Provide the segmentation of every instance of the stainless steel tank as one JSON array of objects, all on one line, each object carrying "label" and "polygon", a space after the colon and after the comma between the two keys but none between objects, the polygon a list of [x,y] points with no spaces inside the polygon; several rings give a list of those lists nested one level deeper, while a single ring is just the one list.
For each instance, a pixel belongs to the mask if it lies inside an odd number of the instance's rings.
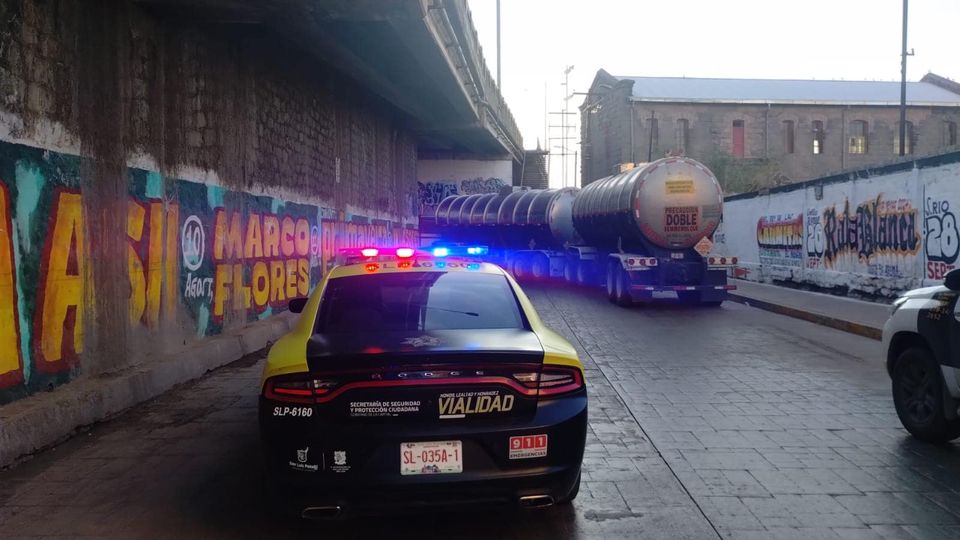
[{"label": "stainless steel tank", "polygon": [[572,204],[579,190],[575,188],[538,190],[520,190],[505,194],[481,194],[454,196],[446,197],[438,206],[436,212],[436,224],[444,226],[497,225],[505,227],[522,226],[547,227],[560,239],[571,239],[576,237],[571,214]]},{"label": "stainless steel tank", "polygon": [[626,172],[594,181],[582,189],[572,204],[572,222],[586,244],[615,248],[620,240],[625,247],[636,243],[643,238],[656,245],[668,249],[682,249],[694,246],[700,239],[713,233],[719,223],[722,213],[722,191],[716,178],[708,168],[693,159],[681,157],[669,157],[645,164]]}]

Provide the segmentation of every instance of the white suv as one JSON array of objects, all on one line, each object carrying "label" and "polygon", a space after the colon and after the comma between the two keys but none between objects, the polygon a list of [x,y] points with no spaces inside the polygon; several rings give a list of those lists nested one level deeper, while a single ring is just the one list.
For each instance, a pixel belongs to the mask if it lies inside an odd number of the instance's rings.
[{"label": "white suv", "polygon": [[960,290],[960,268],[948,274],[943,285],[912,290],[905,293],[893,302],[891,316],[884,326],[882,338],[886,356],[886,366],[891,377],[894,403],[902,424],[914,437],[928,442],[943,443],[960,437],[960,415],[957,410],[960,403],[960,308],[957,301]]}]

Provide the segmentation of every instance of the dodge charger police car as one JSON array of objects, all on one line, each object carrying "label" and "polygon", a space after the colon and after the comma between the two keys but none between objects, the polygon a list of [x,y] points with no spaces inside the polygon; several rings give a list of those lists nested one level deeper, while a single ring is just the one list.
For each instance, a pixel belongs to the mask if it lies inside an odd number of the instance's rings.
[{"label": "dodge charger police car", "polygon": [[882,336],[887,370],[892,379],[892,388],[895,407],[902,424],[912,435],[921,440],[938,443],[950,441],[960,436],[960,417],[957,410],[960,405],[960,314],[957,301],[960,288],[960,270],[953,270],[947,275],[943,285],[918,289],[907,292],[893,302],[891,316],[884,326]]},{"label": "dodge charger police car", "polygon": [[535,507],[571,501],[578,493],[586,433],[587,401],[583,368],[572,345],[544,324],[518,284],[498,266],[458,258],[448,247],[433,253],[408,248],[368,249],[346,252],[347,263],[333,268],[308,299],[291,300],[290,310],[302,313],[294,329],[270,349],[262,377],[259,412],[269,498],[280,507],[308,518],[331,517],[359,512],[449,504],[504,503]]}]

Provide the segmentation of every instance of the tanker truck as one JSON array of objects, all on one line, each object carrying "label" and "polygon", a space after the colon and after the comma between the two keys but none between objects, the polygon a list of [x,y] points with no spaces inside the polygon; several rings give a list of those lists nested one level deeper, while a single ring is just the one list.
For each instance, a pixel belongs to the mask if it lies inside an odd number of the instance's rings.
[{"label": "tanker truck", "polygon": [[485,244],[483,259],[499,264],[520,280],[559,278],[577,284],[603,286],[611,302],[622,305],[649,300],[659,291],[674,291],[682,302],[718,306],[734,286],[727,284],[727,270],[736,264],[736,257],[710,256],[711,236],[721,221],[723,203],[720,185],[711,171],[697,161],[683,157],[667,157],[593,182],[581,189],[514,190],[510,187],[498,193],[451,196],[439,202],[433,220],[421,220],[422,244],[443,245]]}]

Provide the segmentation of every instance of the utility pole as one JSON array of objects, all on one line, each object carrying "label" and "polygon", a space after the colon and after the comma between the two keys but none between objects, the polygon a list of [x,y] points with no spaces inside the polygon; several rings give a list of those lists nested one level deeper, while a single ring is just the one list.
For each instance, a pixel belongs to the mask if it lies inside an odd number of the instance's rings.
[{"label": "utility pole", "polygon": [[914,53],[912,49],[908,54],[907,49],[908,11],[908,0],[903,0],[902,29],[901,77],[900,108],[899,139],[899,155],[904,157],[906,144],[906,82],[907,56],[912,56]]},{"label": "utility pole", "polygon": [[569,74],[575,66],[569,65],[564,70],[565,79],[564,80],[564,97],[563,114],[561,117],[562,131],[562,135],[564,139],[563,146],[562,169],[563,187],[567,187],[567,152],[568,150],[566,141],[567,137],[567,125],[566,121],[568,113],[568,102],[570,97],[568,88],[569,80]]},{"label": "utility pole", "polygon": [[[549,152],[548,164],[552,164],[553,158],[558,157],[562,160],[560,171],[562,187],[568,187],[568,159],[571,154],[568,141],[578,138],[568,136],[568,130],[572,127],[576,127],[576,123],[571,124],[568,120],[567,116],[576,116],[577,114],[568,110],[568,101],[574,95],[569,92],[569,74],[575,67],[570,65],[564,68],[564,81],[559,85],[564,87],[564,103],[561,111],[545,111],[545,127],[547,131],[547,148]],[[560,116],[560,123],[553,123],[548,120],[554,115]],[[562,132],[558,137],[550,135],[552,129],[558,129]],[[547,98],[547,88],[545,83],[545,109]],[[554,149],[560,151],[555,154]],[[553,145],[554,141],[560,144]],[[548,165],[549,170],[554,168]]]},{"label": "utility pole", "polygon": [[496,0],[496,18],[497,22],[496,26],[497,52],[497,86],[502,92],[501,81],[501,19],[500,0]]}]

